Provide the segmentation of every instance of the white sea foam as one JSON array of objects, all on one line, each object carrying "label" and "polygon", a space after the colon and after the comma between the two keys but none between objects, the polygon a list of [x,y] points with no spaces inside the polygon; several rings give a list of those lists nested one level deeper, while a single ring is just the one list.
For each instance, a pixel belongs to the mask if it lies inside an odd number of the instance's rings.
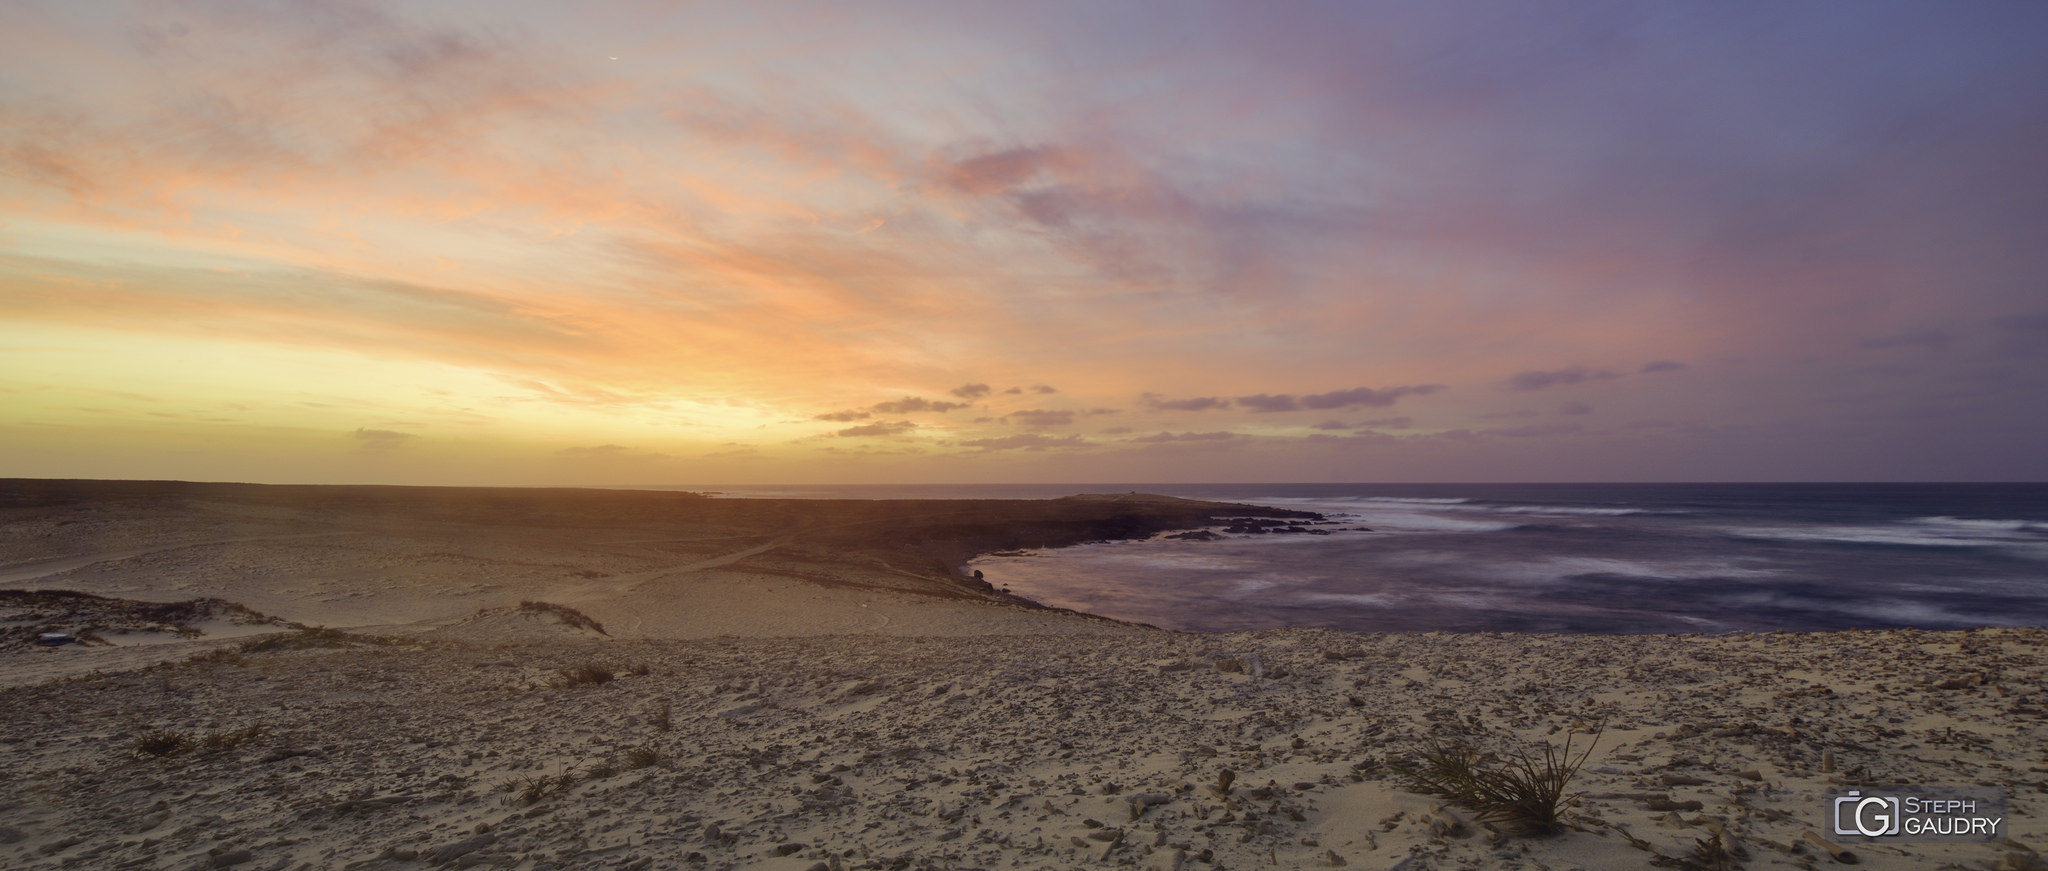
[{"label": "white sea foam", "polygon": [[1644,509],[1628,508],[1605,508],[1554,506],[1461,506],[1461,510],[1484,510],[1498,513],[1577,516],[1623,516],[1650,513]]},{"label": "white sea foam", "polygon": [[2048,531],[2048,523],[2020,520],[1959,518],[1946,516],[1915,518],[1911,523],[1941,527],[1952,527],[1967,530],[1987,532]]},{"label": "white sea foam", "polygon": [[1901,624],[1925,627],[1948,626],[1981,626],[1988,625],[2011,626],[2040,625],[2038,620],[2031,621],[2006,615],[1986,614],[1963,614],[1923,602],[1894,599],[1867,599],[1858,601],[1836,604],[1835,608],[1845,613]]},{"label": "white sea foam", "polygon": [[1415,532],[1442,533],[1461,532],[1470,533],[1504,531],[1516,528],[1522,524],[1510,522],[1474,520],[1415,512],[1363,511],[1357,515],[1358,520],[1379,532]]},{"label": "white sea foam", "polygon": [[1612,558],[1558,556],[1541,559],[1488,563],[1473,567],[1491,577],[1522,583],[1563,583],[1575,577],[1590,576],[1610,576],[1649,581],[1690,581],[1716,579],[1752,579],[1770,577],[1780,574],[1776,570],[1749,566],[1726,560],[1646,561]]},{"label": "white sea foam", "polygon": [[1868,544],[1932,547],[1975,547],[2043,543],[2044,539],[2031,532],[2038,525],[2022,521],[1963,521],[1952,518],[1923,518],[1915,521],[1885,525],[1859,526],[1756,527],[1733,528],[1727,531],[1736,537],[1784,541]]}]

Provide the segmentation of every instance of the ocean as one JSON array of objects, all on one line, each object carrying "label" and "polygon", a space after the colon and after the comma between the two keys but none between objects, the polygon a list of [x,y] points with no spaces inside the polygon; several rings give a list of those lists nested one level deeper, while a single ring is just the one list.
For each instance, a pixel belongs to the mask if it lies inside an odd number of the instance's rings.
[{"label": "ocean", "polygon": [[1135,485],[1068,485],[745,488],[726,495],[832,498],[1047,498],[1079,492],[1146,492],[1314,511],[1333,519],[1328,535],[1228,534],[1214,542],[1157,538],[983,557],[972,563],[990,582],[1046,604],[1174,629],[1212,631],[1307,626],[1378,632],[1702,633],[1915,627],[2048,626],[2048,484],[1883,484]]}]

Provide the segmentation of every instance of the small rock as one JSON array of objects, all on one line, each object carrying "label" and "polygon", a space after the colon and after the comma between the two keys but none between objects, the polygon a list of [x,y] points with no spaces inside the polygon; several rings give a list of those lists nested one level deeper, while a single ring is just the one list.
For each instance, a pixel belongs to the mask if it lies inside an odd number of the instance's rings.
[{"label": "small rock", "polygon": [[428,854],[428,863],[436,865],[446,864],[497,842],[496,836],[489,834],[481,834],[461,841],[439,847]]},{"label": "small rock", "polygon": [[806,849],[806,845],[802,843],[792,842],[782,844],[769,850],[771,854],[779,857],[788,856]]},{"label": "small rock", "polygon": [[254,857],[252,852],[247,849],[236,849],[213,857],[210,864],[214,868],[225,868],[251,861]]},{"label": "small rock", "polygon": [[1324,858],[1330,867],[1344,867],[1349,863],[1339,854],[1332,850],[1328,850]]},{"label": "small rock", "polygon": [[42,845],[38,850],[46,855],[52,855],[84,842],[86,838],[82,836],[71,836],[60,840]]},{"label": "small rock", "polygon": [[1140,818],[1146,810],[1153,806],[1170,802],[1173,797],[1168,793],[1139,793],[1131,796],[1129,800],[1130,819],[1134,821]]}]

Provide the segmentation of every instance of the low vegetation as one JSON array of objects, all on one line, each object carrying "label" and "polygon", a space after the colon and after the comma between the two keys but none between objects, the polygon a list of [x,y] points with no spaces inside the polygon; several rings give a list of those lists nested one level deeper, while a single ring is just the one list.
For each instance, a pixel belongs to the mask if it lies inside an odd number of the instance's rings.
[{"label": "low vegetation", "polygon": [[288,650],[366,646],[389,646],[414,644],[414,639],[398,636],[385,636],[365,635],[321,627],[301,627],[295,632],[270,635],[244,642],[236,648],[243,653],[255,653]]},{"label": "low vegetation", "polygon": [[560,686],[569,687],[599,685],[613,681],[618,674],[611,665],[595,662],[587,662],[560,670],[557,682]]},{"label": "low vegetation", "polygon": [[173,756],[188,752],[193,749],[193,743],[186,734],[173,730],[163,729],[150,731],[139,736],[134,745],[134,749],[140,754],[161,758]]},{"label": "low vegetation", "polygon": [[1504,750],[1487,750],[1468,737],[1425,739],[1411,759],[1393,766],[1403,786],[1414,791],[1441,796],[1475,813],[1481,821],[1494,822],[1517,834],[1548,834],[1562,829],[1567,806],[1579,795],[1568,791],[1570,782],[1591,755],[1601,732],[1596,729],[1584,749],[1573,755],[1574,735],[1568,732],[1562,747],[1545,741],[1533,746],[1514,741]]},{"label": "low vegetation", "polygon": [[552,616],[561,624],[575,628],[581,628],[607,635],[601,623],[570,607],[553,603],[528,600],[522,600],[517,607],[517,611]]},{"label": "low vegetation", "polygon": [[237,730],[218,730],[210,731],[201,737],[197,743],[202,750],[217,751],[232,749],[255,740],[264,734],[264,726],[257,724]]}]

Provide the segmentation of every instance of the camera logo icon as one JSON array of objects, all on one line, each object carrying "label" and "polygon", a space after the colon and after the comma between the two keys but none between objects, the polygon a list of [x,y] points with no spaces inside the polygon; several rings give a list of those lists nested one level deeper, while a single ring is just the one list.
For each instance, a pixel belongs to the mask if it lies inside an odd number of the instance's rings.
[{"label": "camera logo icon", "polygon": [[1897,796],[1862,796],[1859,791],[1852,790],[1845,796],[1833,799],[1833,832],[1838,835],[1859,835],[1870,837],[1899,834],[1902,829],[1901,801]]}]

